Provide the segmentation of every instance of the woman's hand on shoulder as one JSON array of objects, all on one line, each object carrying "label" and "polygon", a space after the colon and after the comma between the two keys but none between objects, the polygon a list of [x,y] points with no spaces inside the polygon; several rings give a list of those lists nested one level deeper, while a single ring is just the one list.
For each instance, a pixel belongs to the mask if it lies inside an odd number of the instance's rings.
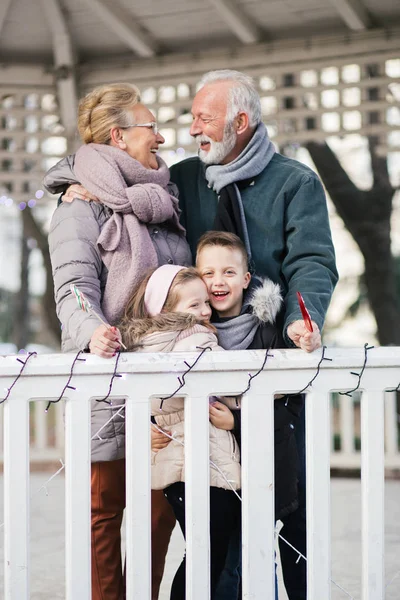
[{"label": "woman's hand on shoulder", "polygon": [[89,343],[89,348],[91,353],[106,358],[112,358],[121,347],[121,335],[119,331],[116,327],[112,327],[108,328],[104,325],[100,325],[94,332]]},{"label": "woman's hand on shoulder", "polygon": [[88,192],[82,185],[78,184],[73,184],[67,188],[66,192],[62,197],[62,201],[69,203],[73,202],[73,200],[77,199],[82,200],[88,202],[92,201],[95,202],[100,203],[99,199]]},{"label": "woman's hand on shoulder", "polygon": [[218,401],[214,401],[213,403],[209,405],[209,420],[216,428],[225,430],[230,431],[234,428],[234,418],[232,413],[230,409],[224,404]]}]

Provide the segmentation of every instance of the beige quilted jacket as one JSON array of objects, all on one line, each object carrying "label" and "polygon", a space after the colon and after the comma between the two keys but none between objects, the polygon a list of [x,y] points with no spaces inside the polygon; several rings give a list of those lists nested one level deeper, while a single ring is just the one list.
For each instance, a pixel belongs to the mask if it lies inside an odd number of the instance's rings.
[{"label": "beige quilted jacket", "polygon": [[[160,315],[154,319],[137,321],[137,335],[132,337],[132,327],[130,327],[130,335],[125,337],[122,329],[123,338],[128,348],[146,352],[199,352],[201,348],[209,347],[214,351],[224,351],[219,347],[215,334],[208,328],[196,321],[193,316],[180,313],[170,313],[166,316]],[[174,439],[164,449],[152,453],[151,464],[152,489],[163,489],[176,482],[185,480],[184,441],[184,397],[174,397],[164,401],[155,397],[152,401],[152,415],[158,427],[170,431]],[[209,431],[210,441],[210,486],[237,490],[241,488],[240,467],[240,450],[232,432],[216,428],[210,423]],[[218,398],[232,409],[239,408],[236,398]]]}]

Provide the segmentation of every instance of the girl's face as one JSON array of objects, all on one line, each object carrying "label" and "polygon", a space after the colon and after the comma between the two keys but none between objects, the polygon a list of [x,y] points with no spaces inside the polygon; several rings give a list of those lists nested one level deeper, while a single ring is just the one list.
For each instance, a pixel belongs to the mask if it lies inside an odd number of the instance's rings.
[{"label": "girl's face", "polygon": [[197,318],[201,320],[208,321],[211,316],[211,309],[206,284],[199,278],[198,278],[179,286],[179,299],[174,308],[174,312],[180,312],[193,314]]}]

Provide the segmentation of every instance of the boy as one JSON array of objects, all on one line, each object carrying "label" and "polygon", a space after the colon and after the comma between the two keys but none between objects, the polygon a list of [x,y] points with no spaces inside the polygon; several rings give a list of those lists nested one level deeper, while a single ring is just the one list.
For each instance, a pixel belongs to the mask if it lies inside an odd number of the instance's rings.
[{"label": "boy", "polygon": [[[210,231],[201,237],[197,247],[196,266],[207,286],[210,302],[213,309],[212,322],[217,329],[219,343],[225,350],[242,349],[286,348],[282,334],[282,317],[280,313],[282,298],[279,286],[268,280],[261,281],[256,277],[252,278],[248,270],[248,256],[244,245],[239,237],[232,233],[215,231]],[[299,395],[276,396],[274,403],[275,496],[275,517],[284,521],[286,517],[295,511],[298,505],[297,495],[298,459],[294,430],[295,424],[304,404],[303,396]],[[218,589],[217,599],[237,598],[239,593],[240,532],[234,532],[231,541],[231,559],[228,558]],[[229,416],[224,405],[217,402],[210,406],[210,421],[219,428],[228,423],[240,443],[240,411],[233,411],[234,423]],[[319,332],[313,332],[312,336],[319,336]]]},{"label": "boy", "polygon": [[[285,347],[282,334],[279,326],[281,321],[279,312],[282,304],[282,298],[279,286],[268,280],[261,281],[256,277],[252,278],[248,270],[248,259],[246,249],[238,236],[228,232],[210,231],[201,237],[197,247],[196,266],[207,286],[211,306],[213,310],[211,321],[216,328],[219,344],[226,350],[279,348]],[[281,396],[275,399],[274,413],[275,445],[275,462],[279,467],[279,472],[275,471],[275,504],[276,518],[282,518],[297,508],[297,454],[294,436],[294,424],[303,406],[304,401],[301,395]],[[220,411],[225,411],[219,402],[210,407],[211,422],[218,420]],[[240,425],[235,418],[235,433],[240,438]]]}]

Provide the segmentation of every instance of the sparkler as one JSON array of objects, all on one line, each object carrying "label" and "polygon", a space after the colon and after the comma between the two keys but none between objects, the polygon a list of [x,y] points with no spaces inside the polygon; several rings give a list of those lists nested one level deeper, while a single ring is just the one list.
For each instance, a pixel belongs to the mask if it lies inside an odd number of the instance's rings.
[{"label": "sparkler", "polygon": [[[109,324],[105,322],[102,318],[93,308],[89,301],[76,285],[72,284],[70,286],[71,291],[75,297],[79,306],[83,311],[93,315],[108,329],[111,330],[112,328]],[[126,346],[121,342],[121,346],[126,350],[127,350]]]}]

